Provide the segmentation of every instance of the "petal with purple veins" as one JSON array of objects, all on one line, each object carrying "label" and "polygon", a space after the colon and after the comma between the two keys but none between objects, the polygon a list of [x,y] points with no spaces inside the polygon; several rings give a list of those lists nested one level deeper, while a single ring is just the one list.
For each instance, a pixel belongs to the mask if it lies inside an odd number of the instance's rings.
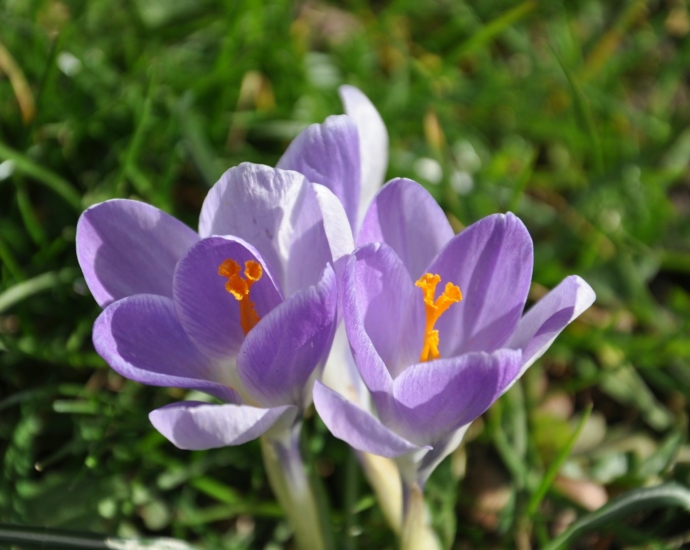
[{"label": "petal with purple veins", "polygon": [[332,260],[329,243],[324,228],[323,218],[313,187],[302,174],[292,171],[280,170],[261,165],[244,163],[227,171],[209,192],[203,204],[199,225],[199,232],[202,237],[214,235],[232,235],[240,238],[254,246],[262,256],[274,274],[286,296],[316,283],[319,279],[325,265]]},{"label": "petal with purple veins", "polygon": [[377,193],[367,211],[357,238],[358,246],[371,242],[384,242],[393,249],[408,269],[412,280],[417,280],[440,251],[453,238],[454,233],[443,211],[429,193],[419,184],[409,179],[399,178],[389,182]]},{"label": "petal with purple veins", "polygon": [[369,413],[317,381],[314,386],[314,403],[320,417],[334,436],[346,442],[357,450],[391,458],[395,458],[421,449],[420,447],[409,442],[382,424],[379,420]]},{"label": "petal with purple veins", "polygon": [[441,286],[449,282],[459,286],[463,296],[462,301],[451,306],[436,324],[440,337],[440,357],[451,357],[474,351],[491,351],[504,347],[514,331],[522,314],[530,286],[533,263],[533,248],[531,238],[523,223],[512,214],[489,216],[468,227],[450,241],[428,268],[428,272],[441,275]]},{"label": "petal with purple veins", "polygon": [[175,306],[179,320],[188,336],[205,355],[216,360],[234,360],[245,337],[241,324],[239,302],[225,287],[228,279],[217,274],[219,267],[226,259],[234,260],[243,271],[247,261],[256,261],[262,265],[263,271],[261,278],[250,287],[249,297],[258,315],[261,319],[283,301],[269,266],[254,247],[236,237],[211,237],[202,240],[190,250],[180,261],[175,272],[174,283],[174,294]]},{"label": "petal with purple veins", "polygon": [[464,425],[471,422],[485,412],[517,375],[520,368],[521,351],[502,349],[491,354],[480,352],[471,353],[461,356],[422,363],[410,366],[395,380],[392,398],[386,407],[377,407],[380,417],[385,424],[418,445],[433,445]]},{"label": "petal with purple veins", "polygon": [[359,137],[354,121],[346,115],[329,116],[323,124],[314,124],[305,129],[295,138],[277,164],[276,168],[296,171],[304,175],[309,182],[321,184],[330,189],[341,202],[352,225],[356,224],[360,193],[360,162]]},{"label": "petal with purple veins", "polygon": [[155,428],[178,448],[188,450],[202,450],[242,444],[257,438],[279,423],[283,423],[288,427],[296,418],[297,408],[293,406],[286,406],[271,408],[258,408],[245,405],[226,404],[220,405],[189,401],[176,403],[154,410],[148,416]]},{"label": "petal with purple veins", "polygon": [[103,307],[119,299],[136,294],[155,294],[172,298],[172,280],[176,262],[200,239],[195,232],[173,217],[154,207],[138,201],[119,199],[114,199],[92,206],[81,215],[77,227],[76,242],[77,256],[88,286],[97,302]]},{"label": "petal with purple veins", "polygon": [[[357,249],[349,259],[343,275],[343,314],[349,340],[359,372],[376,401],[379,392],[386,392],[392,381],[405,367],[418,359],[423,337],[424,320],[421,300],[415,301],[409,298],[416,296],[415,289],[405,267],[392,249],[383,243],[372,243]],[[419,306],[409,310],[411,305]]]},{"label": "petal with purple veins", "polygon": [[241,401],[238,394],[227,385],[229,380],[223,366],[202,355],[190,341],[176,317],[173,300],[161,296],[140,294],[119,300],[105,309],[94,323],[93,340],[96,350],[116,372],[127,378],[149,385],[193,389],[205,392],[232,403]]},{"label": "petal with purple veins", "polygon": [[267,406],[294,404],[303,409],[309,404],[311,397],[311,383],[318,370],[324,363],[331,347],[337,319],[337,282],[332,268],[328,266],[318,284],[293,295],[263,318],[248,334],[240,350],[237,361],[237,371],[245,389],[258,403]]}]

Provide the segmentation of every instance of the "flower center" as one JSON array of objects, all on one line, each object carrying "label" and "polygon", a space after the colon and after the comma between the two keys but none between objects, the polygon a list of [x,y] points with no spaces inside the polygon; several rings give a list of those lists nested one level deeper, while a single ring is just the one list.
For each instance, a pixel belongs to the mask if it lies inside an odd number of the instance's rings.
[{"label": "flower center", "polygon": [[436,287],[441,281],[441,277],[437,274],[426,273],[419,278],[415,283],[416,286],[422,289],[426,316],[426,322],[423,348],[420,357],[421,362],[440,358],[439,347],[439,335],[438,330],[434,329],[435,323],[448,308],[453,304],[462,301],[462,293],[459,287],[451,283],[446,283],[443,293],[435,300]]},{"label": "flower center", "polygon": [[259,322],[260,318],[255,309],[255,305],[250,298],[250,290],[253,284],[262,278],[263,270],[261,264],[253,260],[249,260],[245,262],[244,279],[241,275],[241,269],[239,264],[235,260],[229,259],[225,259],[220,265],[218,269],[218,275],[228,278],[224,288],[239,302],[240,322],[243,331],[245,335]]}]

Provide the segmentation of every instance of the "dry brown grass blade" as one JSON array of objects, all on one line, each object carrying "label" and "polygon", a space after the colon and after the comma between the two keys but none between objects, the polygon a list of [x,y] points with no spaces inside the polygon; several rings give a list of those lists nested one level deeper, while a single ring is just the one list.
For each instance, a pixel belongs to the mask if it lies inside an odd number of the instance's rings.
[{"label": "dry brown grass blade", "polygon": [[0,71],[7,75],[9,79],[19,106],[21,112],[23,123],[28,124],[34,119],[36,112],[36,107],[33,94],[23,72],[5,46],[0,41]]},{"label": "dry brown grass blade", "polygon": [[625,35],[633,24],[646,15],[647,11],[647,0],[632,0],[629,4],[622,12],[615,22],[612,28],[605,32],[586,58],[585,65],[581,73],[581,77],[583,81],[588,81],[597,75],[618,48]]}]

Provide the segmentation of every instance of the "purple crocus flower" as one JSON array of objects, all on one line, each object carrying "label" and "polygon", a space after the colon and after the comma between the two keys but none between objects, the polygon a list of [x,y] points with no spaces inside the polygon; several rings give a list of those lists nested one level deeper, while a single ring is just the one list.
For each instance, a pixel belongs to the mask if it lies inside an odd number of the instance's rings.
[{"label": "purple crocus flower", "polygon": [[469,424],[486,410],[544,352],[563,329],[593,303],[595,296],[588,284],[576,275],[568,277],[523,316],[532,273],[533,249],[531,238],[522,222],[512,214],[488,216],[455,235],[440,208],[424,188],[411,180],[397,179],[380,189],[368,210],[358,236],[359,247],[348,260],[343,277],[343,315],[352,352],[375,409],[375,415],[319,382],[314,389],[314,401],[319,414],[332,433],[357,449],[397,460],[405,485],[422,487],[437,464],[459,444]]},{"label": "purple crocus flower", "polygon": [[87,283],[98,303],[105,308],[94,325],[93,337],[96,350],[121,376],[150,385],[184,388],[206,392],[224,403],[189,402],[172,403],[149,414],[153,425],[176,446],[185,449],[203,449],[240,444],[279,427],[289,431],[301,411],[311,403],[311,387],[329,352],[337,320],[337,285],[333,265],[352,250],[352,241],[340,233],[348,224],[342,205],[328,189],[310,183],[299,173],[244,163],[227,171],[209,193],[202,207],[198,234],[174,218],[147,204],[129,200],[113,200],[95,205],[83,213],[77,228],[77,255]]},{"label": "purple crocus flower", "polygon": [[[375,194],[383,184],[388,163],[388,133],[381,117],[367,96],[354,86],[344,85],[338,89],[346,114],[329,116],[323,124],[313,124],[300,133],[293,141],[277,164],[278,168],[294,170],[303,174],[311,182],[325,185],[338,197],[346,211],[352,233],[357,236],[364,215]],[[332,349],[321,380],[337,391],[358,397],[365,404],[367,398],[365,388],[354,364],[343,324],[337,330]],[[340,228],[340,234],[344,235],[350,229]]]}]

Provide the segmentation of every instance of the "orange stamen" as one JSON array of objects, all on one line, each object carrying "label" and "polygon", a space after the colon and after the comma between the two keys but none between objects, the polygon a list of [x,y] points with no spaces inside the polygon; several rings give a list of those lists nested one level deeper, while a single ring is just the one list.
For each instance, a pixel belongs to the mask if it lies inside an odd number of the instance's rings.
[{"label": "orange stamen", "polygon": [[231,259],[226,259],[220,265],[218,269],[218,274],[228,279],[225,285],[225,289],[239,302],[240,322],[242,328],[245,335],[259,322],[260,318],[255,309],[255,305],[250,298],[250,290],[253,284],[262,278],[263,270],[261,264],[253,260],[245,261],[244,278],[242,278],[241,269],[238,263]]},{"label": "orange stamen", "polygon": [[440,276],[436,274],[426,273],[417,280],[415,285],[422,290],[426,316],[426,321],[423,348],[420,357],[421,362],[440,358],[439,345],[440,340],[438,330],[434,329],[435,323],[441,316],[452,304],[462,301],[462,293],[459,287],[451,283],[447,283],[443,293],[435,300],[436,288],[441,281]]}]

